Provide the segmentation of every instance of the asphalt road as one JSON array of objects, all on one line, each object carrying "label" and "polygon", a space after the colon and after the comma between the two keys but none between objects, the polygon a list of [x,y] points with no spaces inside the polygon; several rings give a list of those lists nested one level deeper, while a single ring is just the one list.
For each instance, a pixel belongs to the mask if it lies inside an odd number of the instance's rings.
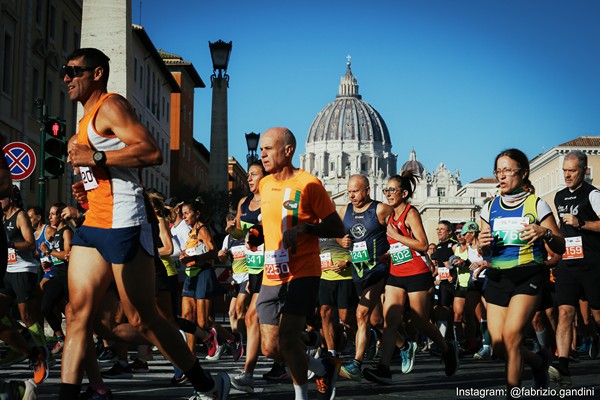
[{"label": "asphalt road", "polygon": [[[502,392],[504,388],[504,364],[499,361],[476,361],[470,358],[463,358],[457,374],[449,378],[444,375],[443,366],[439,359],[428,354],[417,353],[414,370],[410,374],[404,375],[400,372],[400,359],[394,360],[392,365],[393,385],[381,386],[364,380],[358,383],[340,379],[337,386],[336,399],[400,399],[404,398],[433,399],[450,399],[507,398]],[[133,379],[107,380],[115,399],[188,399],[192,394],[192,386],[173,387],[169,385],[172,369],[169,363],[159,354],[154,354],[154,360],[149,362],[151,372],[134,375]],[[600,359],[592,360],[582,353],[580,362],[571,364],[573,386],[568,388],[572,393],[560,392],[561,388],[553,382],[548,393],[522,393],[521,398],[542,399],[546,398],[587,399],[600,399]],[[230,399],[293,399],[294,395],[291,382],[268,382],[262,379],[262,374],[270,369],[270,361],[261,357],[255,374],[256,392],[251,395],[232,389],[230,393]],[[57,399],[60,374],[60,359],[51,369],[49,380],[38,387],[38,399]],[[201,361],[202,367],[212,371],[225,371],[231,376],[236,375],[243,366],[243,359],[234,363],[230,355],[224,355],[220,361]],[[4,379],[25,379],[32,376],[26,363],[21,364],[0,370],[0,376]],[[523,385],[528,388],[533,384],[530,370],[526,367],[524,373]],[[314,381],[309,383],[309,396],[316,399],[316,388]],[[352,357],[344,355],[342,361],[348,360]],[[102,369],[108,369],[111,365],[105,365]]]}]

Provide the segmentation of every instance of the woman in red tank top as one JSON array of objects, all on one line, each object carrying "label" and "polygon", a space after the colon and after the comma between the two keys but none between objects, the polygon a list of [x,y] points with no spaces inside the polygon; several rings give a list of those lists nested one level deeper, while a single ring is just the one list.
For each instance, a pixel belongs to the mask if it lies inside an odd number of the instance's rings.
[{"label": "woman in red tank top", "polygon": [[383,384],[391,384],[391,373],[389,367],[396,344],[401,344],[402,360],[402,373],[409,373],[412,369],[417,346],[416,343],[398,334],[398,329],[402,324],[408,299],[410,304],[407,316],[413,326],[433,340],[442,351],[446,375],[450,376],[454,374],[458,365],[458,355],[454,343],[446,343],[439,331],[429,320],[429,314],[433,293],[433,279],[431,270],[426,261],[426,253],[428,246],[428,241],[419,212],[409,202],[417,183],[417,178],[412,171],[405,171],[402,176],[396,175],[390,178],[384,191],[388,204],[395,209],[388,221],[387,230],[387,237],[390,244],[390,275],[386,283],[383,307],[384,321],[384,329],[381,347],[381,359],[376,369],[364,368],[363,375],[366,379]]}]

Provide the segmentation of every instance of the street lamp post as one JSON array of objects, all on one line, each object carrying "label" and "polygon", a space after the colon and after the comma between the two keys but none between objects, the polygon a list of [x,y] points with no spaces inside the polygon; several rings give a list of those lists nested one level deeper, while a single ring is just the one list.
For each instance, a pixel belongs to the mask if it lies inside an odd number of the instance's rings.
[{"label": "street lamp post", "polygon": [[232,46],[232,42],[225,42],[219,40],[216,42],[209,42],[209,47],[213,65],[213,75],[211,76],[212,96],[211,129],[210,155],[209,172],[209,189],[218,193],[228,193],[228,130],[227,107],[227,92],[229,77],[226,73],[231,52]]},{"label": "street lamp post", "polygon": [[247,157],[248,169],[251,164],[259,159],[259,158],[256,152],[258,146],[260,134],[252,132],[244,134],[246,140],[248,151]]}]

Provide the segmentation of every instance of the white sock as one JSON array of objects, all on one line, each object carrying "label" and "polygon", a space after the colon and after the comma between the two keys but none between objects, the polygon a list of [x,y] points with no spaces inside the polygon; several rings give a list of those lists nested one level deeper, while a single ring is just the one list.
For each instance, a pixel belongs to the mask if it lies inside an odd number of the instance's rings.
[{"label": "white sock", "polygon": [[295,398],[295,400],[308,400],[308,384],[306,383],[302,385],[298,385],[294,384]]},{"label": "white sock", "polygon": [[308,365],[308,369],[313,372],[314,372],[316,376],[324,376],[326,371],[325,372],[325,368],[321,359],[316,359],[312,357],[307,357]]}]

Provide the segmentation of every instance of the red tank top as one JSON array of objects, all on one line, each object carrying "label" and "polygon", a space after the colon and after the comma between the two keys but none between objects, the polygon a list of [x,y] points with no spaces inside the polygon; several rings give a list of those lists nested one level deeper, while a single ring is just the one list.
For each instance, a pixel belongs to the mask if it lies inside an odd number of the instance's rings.
[{"label": "red tank top", "polygon": [[[394,276],[403,277],[416,275],[430,272],[429,268],[420,252],[411,249],[401,244],[396,240],[388,236],[387,239],[390,244],[390,253],[391,257],[390,266],[390,274]],[[394,212],[390,217],[388,223],[397,226],[402,236],[414,238],[411,230],[406,225],[406,217],[413,205],[408,204],[398,218],[394,220]]]}]

